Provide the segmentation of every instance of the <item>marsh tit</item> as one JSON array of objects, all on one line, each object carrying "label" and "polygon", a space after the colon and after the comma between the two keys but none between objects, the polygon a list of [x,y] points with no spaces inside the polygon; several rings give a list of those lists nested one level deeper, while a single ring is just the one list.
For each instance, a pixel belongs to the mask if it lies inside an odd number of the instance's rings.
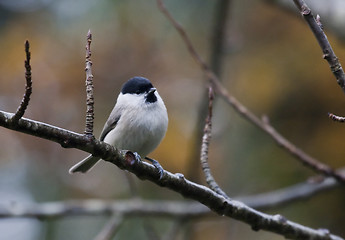
[{"label": "marsh tit", "polygon": [[[99,140],[107,143],[121,150],[128,150],[138,153],[143,159],[156,148],[164,137],[167,130],[168,122],[168,117],[166,108],[162,99],[152,84],[148,79],[141,77],[134,77],[129,80],[123,85],[114,108],[105,124],[100,136]],[[101,158],[90,155],[69,169],[70,173],[80,172],[84,173],[90,170]],[[162,172],[159,164],[152,159],[146,157],[159,169],[162,176]]]}]

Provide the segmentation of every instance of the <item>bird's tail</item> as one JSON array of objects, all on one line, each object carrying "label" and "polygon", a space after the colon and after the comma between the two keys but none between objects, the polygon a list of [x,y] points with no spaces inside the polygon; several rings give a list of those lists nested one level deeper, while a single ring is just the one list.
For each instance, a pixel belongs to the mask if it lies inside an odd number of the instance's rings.
[{"label": "bird's tail", "polygon": [[89,171],[100,159],[99,157],[95,157],[91,155],[88,156],[88,157],[82,160],[73,166],[69,169],[69,173],[72,174],[78,172],[85,173]]}]

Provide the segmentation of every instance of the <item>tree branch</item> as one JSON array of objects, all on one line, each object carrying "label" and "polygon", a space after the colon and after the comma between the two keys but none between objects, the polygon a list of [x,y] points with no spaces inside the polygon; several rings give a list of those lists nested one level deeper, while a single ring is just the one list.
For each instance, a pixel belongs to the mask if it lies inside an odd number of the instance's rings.
[{"label": "tree branch", "polygon": [[[88,152],[97,157],[99,157],[116,165],[121,169],[125,169],[133,173],[142,180],[149,180],[160,186],[167,188],[179,193],[183,196],[200,202],[219,215],[226,216],[245,222],[252,226],[252,230],[265,230],[277,233],[289,238],[336,239],[341,239],[341,238],[331,234],[327,231],[321,230],[316,230],[290,221],[279,215],[272,216],[255,210],[236,200],[227,199],[208,188],[185,179],[182,174],[173,174],[167,171],[163,171],[163,178],[161,178],[155,167],[145,162],[139,161],[132,152],[128,151],[124,153],[120,152],[112,146],[98,140],[94,138],[90,138],[88,134],[79,134],[60,128],[43,123],[24,118],[18,119],[17,123],[13,124],[12,119],[15,114],[0,111],[0,126],[31,135],[59,143],[62,147],[69,148],[76,148]],[[91,43],[91,35],[88,35],[88,43]],[[15,214],[21,213],[20,209],[16,209]],[[92,76],[91,71],[88,76]]]},{"label": "tree branch", "polygon": [[326,176],[332,176],[340,182],[345,183],[345,176],[338,173],[326,164],[320,162],[306,153],[290,142],[279,133],[270,125],[268,121],[262,120],[250,111],[240,102],[233,96],[229,94],[218,78],[201,57],[195,49],[192,43],[187,34],[181,25],[174,19],[161,0],[157,0],[157,4],[159,8],[175,28],[180,35],[186,46],[191,55],[194,59],[200,66],[213,85],[215,92],[221,95],[222,98],[241,115],[250,122],[257,126],[260,129],[270,136],[278,145],[282,147],[295,157],[302,163],[315,171],[315,172],[323,174]]},{"label": "tree branch", "polygon": [[164,170],[163,177],[161,180],[159,174],[154,166],[142,161],[137,161],[133,153],[127,152],[124,157],[113,147],[105,143],[94,139],[90,140],[88,137],[46,124],[23,118],[19,119],[18,124],[14,126],[10,124],[10,120],[13,114],[0,111],[0,125],[9,129],[15,130],[59,143],[64,147],[70,147],[79,149],[90,153],[114,164],[120,168],[125,169],[133,173],[142,180],[149,180],[160,186],[167,188],[179,193],[183,196],[200,202],[221,216],[227,216],[246,223],[252,226],[253,230],[265,230],[277,233],[286,237],[297,239],[300,238],[327,239],[339,240],[343,238],[333,235],[327,234],[323,231],[313,229],[284,219],[280,216],[272,216],[255,210],[238,201],[227,199],[208,188],[185,179],[181,174],[173,174]]}]

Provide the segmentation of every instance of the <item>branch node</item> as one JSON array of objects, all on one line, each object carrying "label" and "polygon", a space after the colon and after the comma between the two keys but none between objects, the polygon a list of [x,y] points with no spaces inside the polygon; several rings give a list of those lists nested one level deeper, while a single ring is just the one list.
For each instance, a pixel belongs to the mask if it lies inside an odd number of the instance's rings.
[{"label": "branch node", "polygon": [[341,123],[345,122],[345,117],[338,116],[334,114],[330,113],[328,113],[328,117],[334,121],[339,122],[343,122]]},{"label": "branch node", "polygon": [[311,9],[305,4],[304,3],[301,7],[301,13],[303,16],[307,16],[311,14]]},{"label": "branch node", "polygon": [[328,229],[321,228],[317,230],[322,234],[327,237],[330,236],[331,233],[330,232]]},{"label": "branch node", "polygon": [[316,17],[315,21],[316,21],[319,26],[323,31],[324,28],[322,22],[321,23],[321,18],[319,14],[317,14]]},{"label": "branch node", "polygon": [[257,224],[253,224],[251,227],[252,230],[257,232],[258,230],[259,232],[260,228]]},{"label": "branch node", "polygon": [[67,139],[64,140],[60,143],[61,147],[66,148],[68,148],[70,143],[71,142]]},{"label": "branch node", "polygon": [[328,53],[324,53],[322,57],[324,58],[322,59],[328,60],[330,58],[330,54]]},{"label": "branch node", "polygon": [[277,214],[272,217],[280,223],[285,224],[287,223],[287,219],[283,216],[279,214]]},{"label": "branch node", "polygon": [[181,173],[175,173],[175,177],[176,175],[179,179],[184,180],[185,180],[185,176]]}]

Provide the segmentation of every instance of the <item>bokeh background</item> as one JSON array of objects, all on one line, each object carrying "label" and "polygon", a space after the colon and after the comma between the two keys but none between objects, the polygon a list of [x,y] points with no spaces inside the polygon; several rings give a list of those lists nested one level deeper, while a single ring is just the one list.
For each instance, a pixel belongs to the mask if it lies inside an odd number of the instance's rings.
[{"label": "bokeh background", "polygon": [[[0,110],[15,112],[24,91],[24,40],[30,39],[32,58],[33,94],[25,117],[44,122],[77,132],[84,131],[85,105],[85,45],[88,28],[93,32],[92,54],[95,94],[95,135],[99,134],[116,100],[117,95],[124,81],[138,75],[149,78],[158,89],[168,108],[170,122],[166,137],[151,157],[158,159],[164,168],[172,172],[180,172],[200,183],[204,183],[201,169],[195,160],[196,127],[199,120],[199,105],[205,97],[207,82],[201,70],[191,57],[177,32],[158,9],[154,0],[75,0],[0,0]],[[344,126],[327,118],[327,111],[344,115],[345,97],[332,74],[313,35],[295,8],[280,5],[278,1],[244,0],[232,0],[229,7],[220,76],[229,91],[258,116],[267,115],[273,126],[291,141],[311,155],[335,168],[345,166]],[[95,198],[109,200],[131,198],[127,179],[123,172],[108,163],[103,162],[86,175],[68,175],[68,168],[88,154],[74,149],[63,149],[58,144],[0,128],[0,204],[58,201]],[[217,100],[214,110],[213,135],[210,152],[210,164],[217,181],[231,197],[250,195],[271,191],[305,181],[315,174],[279,147],[266,135],[241,117],[221,100]],[[93,217],[73,217],[43,221],[32,219],[0,219],[0,239],[77,239],[93,239],[107,221],[107,216]],[[292,220],[314,228],[328,228],[333,233],[344,236],[345,210],[344,206],[345,196],[343,188],[339,187],[310,198],[267,210],[271,214],[279,213]],[[185,28],[202,57],[208,61],[212,53],[212,41],[220,0],[165,0],[168,9]],[[190,222],[186,228],[187,233],[178,235],[180,239],[283,239],[280,236],[262,231],[254,233],[247,225],[234,220],[216,217]],[[325,19],[324,25],[330,41],[341,62],[345,64],[345,45],[329,6],[335,6],[338,18],[345,17],[339,1],[323,1],[328,5],[327,12],[322,4],[315,6],[314,12],[323,12]],[[143,223],[150,221],[162,236],[172,223],[168,220],[138,218],[126,221],[115,239],[150,239],[144,230]],[[144,181],[136,180],[139,196],[145,199],[158,199],[183,200],[177,194]]]}]

